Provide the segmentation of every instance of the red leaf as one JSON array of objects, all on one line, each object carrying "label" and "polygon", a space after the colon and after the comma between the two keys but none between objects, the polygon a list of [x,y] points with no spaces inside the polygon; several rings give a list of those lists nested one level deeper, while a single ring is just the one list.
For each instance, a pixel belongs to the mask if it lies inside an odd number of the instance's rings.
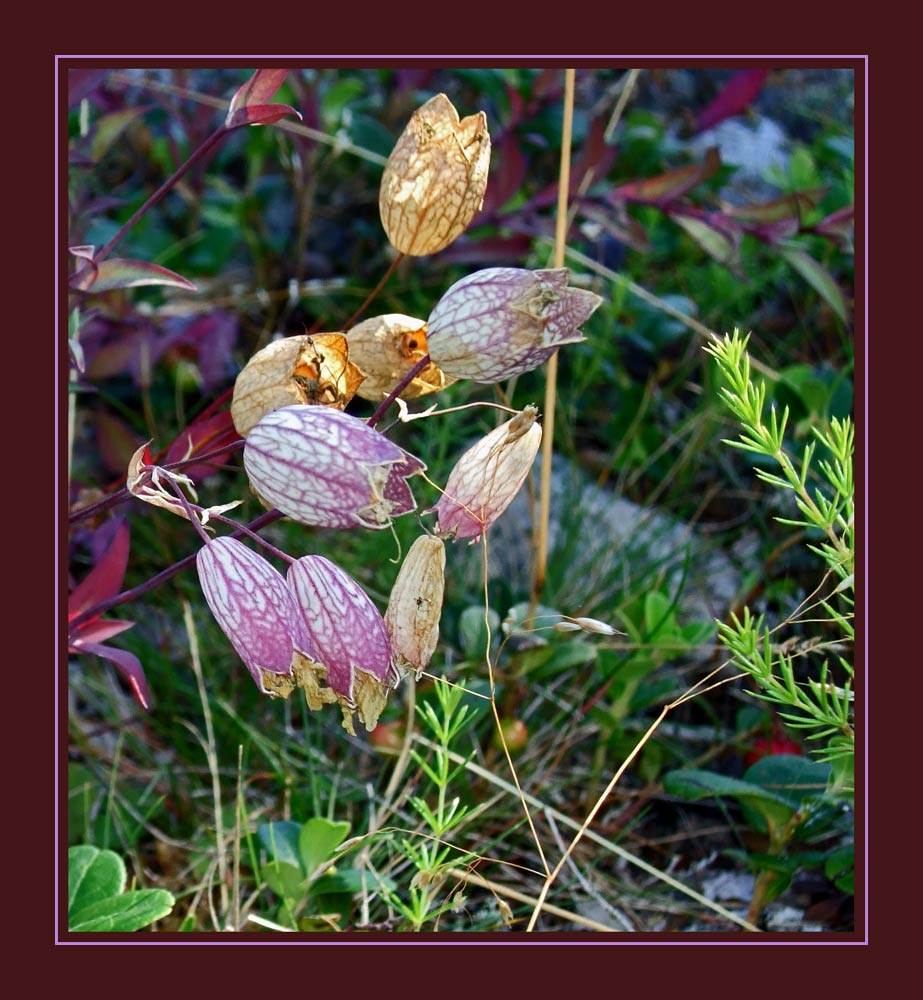
[{"label": "red leaf", "polygon": [[656,176],[626,183],[614,189],[608,196],[613,203],[628,201],[657,205],[676,200],[693,188],[711,177],[717,172],[721,165],[718,150],[713,147],[707,150],[703,164],[692,164],[674,169]]},{"label": "red leaf", "polygon": [[601,118],[595,118],[592,123],[578,159],[571,168],[572,183],[571,190],[580,190],[587,191],[592,183],[602,180],[609,172],[617,156],[617,146],[606,143],[605,136],[605,126]]},{"label": "red leaf", "polygon": [[[234,428],[230,410],[196,419],[183,431],[177,437],[168,448],[162,461],[166,465],[195,457],[202,454],[211,453],[224,446],[229,446],[242,439]],[[231,453],[230,449],[212,457],[206,462],[186,466],[181,471],[198,483],[217,470],[219,466],[225,462]]]},{"label": "red leaf", "polygon": [[743,206],[732,206],[725,209],[726,214],[744,223],[765,224],[793,220],[799,225],[805,213],[816,206],[821,201],[828,188],[821,188],[796,192],[766,202]]},{"label": "red leaf", "polygon": [[239,109],[250,106],[265,104],[269,102],[281,86],[288,74],[288,69],[259,69],[236,91],[229,105],[228,118],[228,124],[232,115]]},{"label": "red leaf", "polygon": [[105,78],[111,70],[105,69],[69,69],[67,79],[67,85],[68,107],[72,108],[91,93]]},{"label": "red leaf", "polygon": [[70,642],[71,648],[81,652],[89,644],[99,644],[134,626],[134,622],[119,620],[93,620],[78,627],[78,636]]},{"label": "red leaf", "polygon": [[129,550],[129,529],[126,521],[121,520],[112,540],[93,568],[70,594],[68,604],[68,616],[70,620],[88,608],[118,593],[122,585],[127,565]]},{"label": "red leaf", "polygon": [[732,76],[714,100],[709,103],[696,117],[696,131],[702,131],[714,126],[723,120],[741,113],[748,107],[757,96],[770,72],[768,68],[744,69]]},{"label": "red leaf", "polygon": [[289,114],[294,114],[301,118],[300,113],[287,105],[270,103],[272,98],[284,81],[288,73],[286,69],[260,69],[237,91],[231,101],[225,123],[227,128],[232,129],[246,125],[268,124],[279,120]]},{"label": "red leaf", "polygon": [[289,114],[294,114],[301,118],[300,113],[290,106],[281,104],[270,104],[266,105],[259,105],[242,108],[227,117],[226,126],[231,129],[247,125],[260,125],[269,124],[279,120]]},{"label": "red leaf", "polygon": [[[145,261],[122,258],[113,258],[97,264],[91,261],[89,269],[85,268],[70,278],[72,287],[85,291],[96,293],[121,288],[137,287],[148,285],[166,285],[196,291],[196,285],[172,271]],[[75,247],[70,250],[74,253]]]},{"label": "red leaf", "polygon": [[135,698],[144,709],[149,709],[151,705],[151,700],[143,668],[137,657],[126,651],[103,645],[89,643],[78,647],[78,652],[94,654],[109,660],[114,664],[129,685]]},{"label": "red leaf", "polygon": [[854,205],[849,205],[834,212],[823,219],[813,227],[813,231],[819,235],[826,236],[835,240],[842,248],[851,249],[854,226]]}]

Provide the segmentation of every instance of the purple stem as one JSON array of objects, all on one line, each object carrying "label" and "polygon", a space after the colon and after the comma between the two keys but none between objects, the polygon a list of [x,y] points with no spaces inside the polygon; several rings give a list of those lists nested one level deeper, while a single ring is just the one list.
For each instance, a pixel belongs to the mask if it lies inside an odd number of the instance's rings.
[{"label": "purple stem", "polygon": [[[74,629],[89,620],[102,614],[110,609],[129,602],[155,588],[195,562],[198,552],[194,552],[141,584],[131,589],[100,602],[84,611],[69,622],[69,628]],[[248,531],[254,532],[265,526],[274,522],[285,516],[280,510],[272,509],[245,526],[240,526],[229,537],[239,538]]]},{"label": "purple stem", "polygon": [[379,423],[386,411],[407,385],[423,370],[430,364],[430,356],[426,353],[404,376],[384,399],[366,423],[373,428]]},{"label": "purple stem", "polygon": [[[227,134],[232,130],[223,124],[202,143],[198,148],[136,211],[101,249],[94,254],[92,264],[99,263],[109,254],[131,228],[154,206],[164,197],[175,184]],[[71,277],[72,284],[93,265],[88,264]]]}]

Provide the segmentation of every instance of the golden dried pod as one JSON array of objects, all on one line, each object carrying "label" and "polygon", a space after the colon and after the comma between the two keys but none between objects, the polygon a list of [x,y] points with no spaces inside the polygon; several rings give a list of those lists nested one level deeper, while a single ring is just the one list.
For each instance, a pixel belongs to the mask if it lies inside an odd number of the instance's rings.
[{"label": "golden dried pod", "polygon": [[[402,314],[386,314],[363,321],[348,331],[347,338],[350,356],[366,376],[357,393],[361,398],[374,402],[383,400],[413,366],[428,353],[425,321]],[[456,380],[443,372],[437,365],[430,363],[400,393],[401,399],[408,400],[442,390]]]},{"label": "golden dried pod", "polygon": [[238,433],[244,438],[260,419],[268,413],[291,404],[316,404],[343,410],[356,393],[364,378],[364,373],[350,360],[347,339],[343,333],[324,333],[289,337],[273,342],[254,355],[237,377],[231,405],[232,420]]},{"label": "golden dried pod", "polygon": [[412,671],[418,676],[429,663],[438,641],[445,582],[445,544],[441,538],[431,535],[424,535],[417,538],[407,553],[392,589],[384,619],[389,635],[394,666],[403,677]]},{"label": "golden dried pod", "polygon": [[485,112],[480,112],[460,120],[457,111],[446,95],[439,93],[416,110],[397,142],[386,164],[380,188],[379,203],[383,227],[390,242],[401,253],[414,256],[433,254],[445,248],[465,230],[482,205],[487,182],[490,154],[490,141]]}]

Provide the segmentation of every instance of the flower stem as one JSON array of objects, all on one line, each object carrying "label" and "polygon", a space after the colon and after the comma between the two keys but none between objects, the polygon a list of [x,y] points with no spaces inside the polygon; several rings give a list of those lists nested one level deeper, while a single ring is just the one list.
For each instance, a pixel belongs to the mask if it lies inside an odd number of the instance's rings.
[{"label": "flower stem", "polygon": [[[544,585],[547,567],[548,531],[550,508],[550,488],[556,400],[557,356],[555,352],[548,361],[546,371],[546,382],[543,415],[542,461],[539,496],[539,517],[536,534],[535,557],[532,591],[532,602],[536,605]],[[562,133],[554,255],[554,267],[559,268],[563,266],[566,241],[568,196],[570,180],[570,164],[574,95],[575,69],[566,69]]]},{"label": "flower stem", "polygon": [[403,377],[379,405],[367,422],[368,426],[374,428],[394,401],[412,380],[430,364],[430,356],[426,353]]},{"label": "flower stem", "polygon": [[392,261],[390,265],[376,286],[368,295],[365,300],[343,327],[344,332],[348,331],[359,319],[387,282],[404,256],[404,253],[400,253]]},{"label": "flower stem", "polygon": [[[197,555],[197,550],[144,582],[135,587],[100,602],[77,615],[68,623],[72,630],[113,608],[131,601],[154,589],[194,563]],[[245,526],[239,524],[229,537],[238,538],[248,533],[257,531],[261,528],[278,520],[285,516],[280,510],[273,509],[266,512]]]},{"label": "flower stem", "polygon": [[[93,255],[93,263],[99,263],[110,253],[126,234],[151,208],[155,206],[186,173],[232,130],[223,124],[211,134],[185,162],[147,199],[104,246]],[[71,281],[75,282],[91,265],[89,264],[72,276]]]}]

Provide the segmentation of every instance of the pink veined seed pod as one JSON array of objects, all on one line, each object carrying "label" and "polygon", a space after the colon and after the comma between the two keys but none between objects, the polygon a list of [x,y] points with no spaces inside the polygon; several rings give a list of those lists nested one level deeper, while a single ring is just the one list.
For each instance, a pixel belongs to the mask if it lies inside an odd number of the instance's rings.
[{"label": "pink veined seed pod", "polygon": [[380,612],[355,580],[333,563],[321,556],[310,555],[300,558],[288,568],[286,580],[316,652],[312,658],[326,668],[326,681],[331,689],[351,701],[355,698],[357,673],[362,672],[374,678],[382,685],[392,686],[393,673],[387,632]]},{"label": "pink veined seed pod", "polygon": [[531,270],[515,268],[489,268],[472,273],[453,284],[437,303],[427,321],[428,348],[431,360],[450,376],[488,383],[495,382],[529,371],[543,364],[560,346],[584,340],[578,328],[602,302],[601,297],[587,290],[568,287],[568,269]]},{"label": "pink veined seed pod", "polygon": [[521,487],[532,465],[542,438],[541,426],[536,422],[537,407],[530,405],[516,416],[493,430],[462,455],[450,474],[443,495],[435,506],[425,512],[436,511],[438,532],[453,532],[455,539],[471,538],[473,545],[507,508]]},{"label": "pink veined seed pod", "polygon": [[212,539],[202,547],[196,557],[197,571],[204,596],[216,620],[244,662],[262,692],[269,693],[263,673],[291,675],[295,650],[314,659],[312,644],[284,577],[269,563],[238,540],[225,536]]},{"label": "pink veined seed pod", "polygon": [[251,430],[244,449],[244,466],[254,490],[269,503],[300,523],[335,528],[365,527],[379,529],[389,526],[392,517],[415,510],[417,505],[405,479],[425,469],[426,465],[354,416],[340,411],[313,405],[291,405],[266,414]]}]

